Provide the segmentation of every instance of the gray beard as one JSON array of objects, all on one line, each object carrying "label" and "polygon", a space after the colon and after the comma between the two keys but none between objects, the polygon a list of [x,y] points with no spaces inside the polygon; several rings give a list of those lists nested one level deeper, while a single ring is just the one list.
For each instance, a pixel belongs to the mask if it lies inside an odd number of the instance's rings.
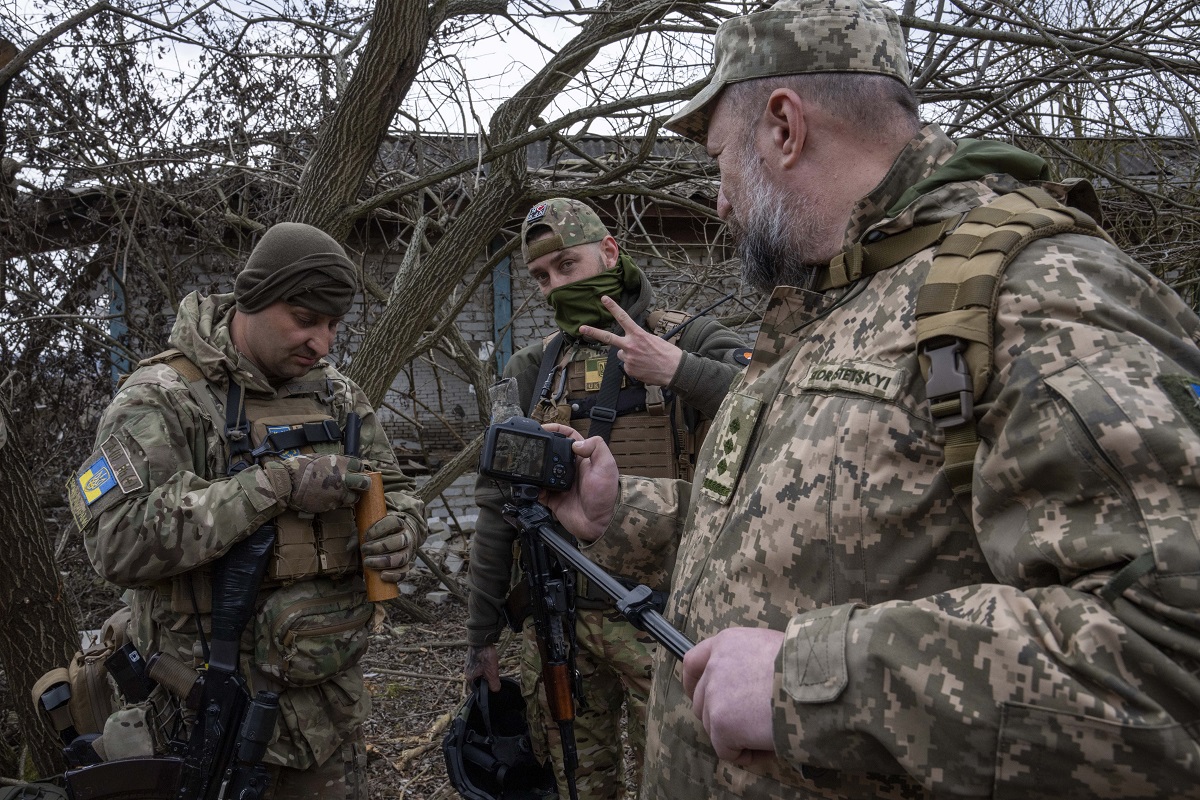
[{"label": "gray beard", "polygon": [[745,225],[734,214],[726,221],[742,264],[742,279],[768,296],[777,286],[792,286],[808,290],[813,290],[820,271],[829,261],[820,255],[823,241],[827,241],[828,223],[818,203],[809,195],[789,195],[765,181],[757,163],[745,163],[743,168],[748,177],[743,195],[748,199],[745,209]]}]

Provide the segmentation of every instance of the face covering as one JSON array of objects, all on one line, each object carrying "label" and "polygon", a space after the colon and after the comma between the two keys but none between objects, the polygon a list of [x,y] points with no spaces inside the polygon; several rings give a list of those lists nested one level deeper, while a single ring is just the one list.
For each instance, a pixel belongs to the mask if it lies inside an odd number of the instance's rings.
[{"label": "face covering", "polygon": [[614,318],[601,303],[601,297],[607,296],[619,301],[632,272],[633,261],[622,254],[616,266],[592,277],[556,288],[546,298],[555,313],[555,322],[558,328],[573,337],[578,337],[581,324],[599,328],[606,328],[613,324]]}]

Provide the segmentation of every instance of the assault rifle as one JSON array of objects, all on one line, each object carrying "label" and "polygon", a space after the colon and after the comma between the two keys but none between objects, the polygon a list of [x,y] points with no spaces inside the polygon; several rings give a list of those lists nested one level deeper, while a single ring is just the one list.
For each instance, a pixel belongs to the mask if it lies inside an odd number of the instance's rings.
[{"label": "assault rifle", "polygon": [[188,735],[169,742],[168,756],[120,759],[69,769],[64,776],[72,800],[113,800],[132,797],[159,800],[260,800],[267,790],[271,775],[261,762],[276,727],[279,711],[277,694],[260,690],[253,699],[237,666],[240,638],[254,608],[255,600],[277,534],[274,525],[268,522],[218,560],[213,576],[212,640],[207,665],[198,672],[167,653],[157,653],[144,660],[130,642],[105,661],[128,703],[145,702],[158,684],[179,699],[190,720]]},{"label": "assault rifle", "polygon": [[575,699],[581,695],[581,681],[575,665],[575,576],[578,571],[613,599],[618,610],[635,626],[649,633],[680,660],[694,644],[666,621],[654,607],[651,589],[641,584],[630,590],[580,553],[573,540],[559,532],[549,510],[538,502],[540,489],[563,490],[570,487],[574,479],[574,458],[568,438],[545,430],[531,419],[515,416],[488,428],[480,460],[480,472],[511,485],[511,498],[502,511],[506,520],[519,530],[522,564],[528,584],[534,627],[542,662],[542,678],[551,715],[559,728],[562,745],[564,774],[571,800],[578,798],[574,774],[579,762],[573,730]]},{"label": "assault rifle", "polygon": [[529,588],[534,627],[542,661],[542,678],[551,716],[558,725],[562,744],[564,772],[571,800],[579,800],[574,774],[579,762],[573,730],[575,698],[581,695],[581,680],[575,665],[575,571],[579,572],[613,599],[619,612],[639,629],[647,632],[679,660],[695,645],[668,623],[654,607],[651,589],[643,584],[628,589],[581,553],[574,542],[557,531],[550,511],[538,502],[539,487],[527,484],[513,484],[512,501],[504,507],[504,517],[518,529],[524,570]]}]

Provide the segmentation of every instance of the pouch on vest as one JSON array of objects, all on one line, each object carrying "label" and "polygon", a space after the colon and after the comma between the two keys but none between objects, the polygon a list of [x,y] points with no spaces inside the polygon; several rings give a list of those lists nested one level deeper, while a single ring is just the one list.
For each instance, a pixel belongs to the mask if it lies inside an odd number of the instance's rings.
[{"label": "pouch on vest", "polygon": [[106,658],[128,641],[129,607],[123,607],[107,619],[103,626],[100,641],[87,649],[76,652],[67,667],[59,667],[44,674],[32,687],[31,695],[35,708],[47,715],[55,729],[68,741],[76,736],[102,733],[107,719],[119,705],[116,689],[103,665]]},{"label": "pouch on vest", "polygon": [[260,671],[288,687],[304,687],[321,683],[353,666],[363,654],[367,647],[374,605],[366,600],[365,589],[348,590],[336,587],[329,578],[316,579],[283,587],[271,592],[256,614],[254,622],[254,663]]},{"label": "pouch on vest", "polygon": [[[352,508],[338,508],[315,517],[288,510],[276,517],[277,535],[274,553],[266,577],[267,581],[288,582],[319,574],[342,575],[359,568],[357,531]],[[270,434],[297,428],[306,423],[332,421],[331,415],[286,414],[259,417],[251,423],[251,439],[256,447]],[[341,452],[340,442],[326,442],[302,446],[263,459],[294,457],[303,454],[333,454]]]}]

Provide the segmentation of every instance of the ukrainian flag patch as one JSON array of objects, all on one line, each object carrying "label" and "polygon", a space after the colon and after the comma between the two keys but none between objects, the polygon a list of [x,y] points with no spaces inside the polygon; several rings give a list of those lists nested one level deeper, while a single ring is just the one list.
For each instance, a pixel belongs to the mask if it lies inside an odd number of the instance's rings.
[{"label": "ukrainian flag patch", "polygon": [[82,495],[88,506],[92,505],[112,489],[118,486],[114,471],[106,456],[102,455],[93,461],[80,473],[76,477]]}]

